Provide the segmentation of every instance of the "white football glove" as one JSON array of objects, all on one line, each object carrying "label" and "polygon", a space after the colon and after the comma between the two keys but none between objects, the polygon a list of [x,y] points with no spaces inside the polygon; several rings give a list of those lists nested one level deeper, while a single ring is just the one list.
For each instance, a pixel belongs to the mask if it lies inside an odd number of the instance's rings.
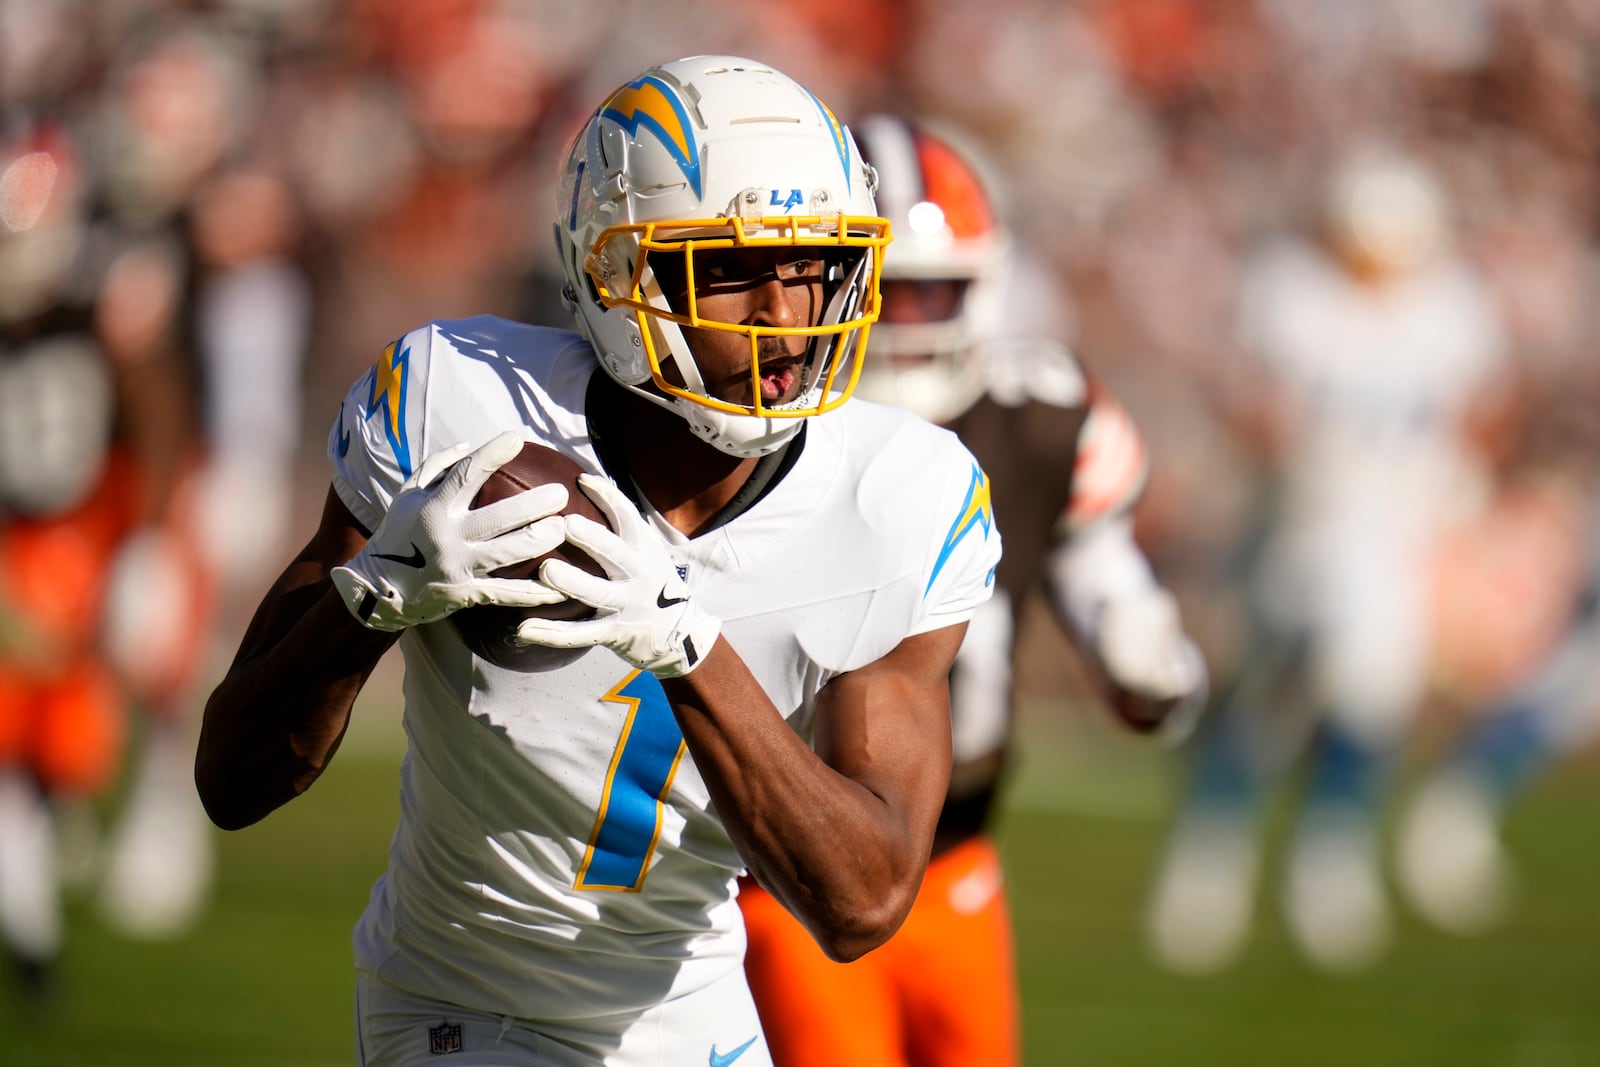
[{"label": "white football glove", "polygon": [[600,646],[610,648],[630,664],[663,678],[685,676],[709,653],[720,632],[720,620],[696,606],[663,542],[619,487],[606,478],[580,474],[578,483],[609,521],[611,529],[580,515],[566,516],[566,540],[599,563],[608,577],[595,576],[559,558],[546,561],[540,569],[541,583],[597,610],[595,618],[576,621],[526,620],[519,625],[517,638],[526,643],[566,649]]},{"label": "white football glove", "polygon": [[1122,714],[1136,725],[1153,726],[1163,738],[1179,742],[1192,731],[1206,702],[1209,690],[1208,672],[1202,655],[1183,630],[1175,598],[1163,589],[1153,588],[1112,598],[1105,604],[1098,628],[1097,656],[1110,681],[1118,689]]},{"label": "white football glove", "polygon": [[375,630],[395,631],[438,620],[465,607],[486,603],[530,607],[559,602],[565,597],[532,580],[488,578],[488,571],[546,554],[564,540],[564,525],[559,514],[567,502],[567,489],[558,483],[540,486],[473,510],[472,499],[491,473],[520,452],[522,441],[516,433],[507,430],[472,452],[466,443],[434,453],[408,478],[364,548],[330,575],[349,609],[363,625]]}]

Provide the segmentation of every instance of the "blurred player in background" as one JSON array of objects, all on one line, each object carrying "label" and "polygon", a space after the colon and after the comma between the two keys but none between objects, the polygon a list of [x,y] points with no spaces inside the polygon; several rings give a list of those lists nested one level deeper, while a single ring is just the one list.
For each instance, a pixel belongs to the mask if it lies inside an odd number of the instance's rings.
[{"label": "blurred player in background", "polygon": [[1270,243],[1245,269],[1239,313],[1247,360],[1235,382],[1238,423],[1265,459],[1268,509],[1248,583],[1253,627],[1241,672],[1199,745],[1192,782],[1152,895],[1148,929],[1159,960],[1179,971],[1208,972],[1228,964],[1242,947],[1254,915],[1261,809],[1283,774],[1309,749],[1309,780],[1287,855],[1283,902],[1288,930],[1314,966],[1346,972],[1372,963],[1386,946],[1391,918],[1379,861],[1378,823],[1390,765],[1424,699],[1430,663],[1430,598],[1440,532],[1456,512],[1480,497],[1488,461],[1484,449],[1510,395],[1506,343],[1493,298],[1469,265],[1451,253],[1443,189],[1417,159],[1363,146],[1331,168],[1312,239],[1287,238]]},{"label": "blurred player in background", "polygon": [[[114,928],[136,937],[172,937],[191,928],[209,897],[214,867],[213,832],[192,789],[192,750],[201,679],[219,653],[225,654],[244,621],[221,618],[218,609],[225,594],[260,591],[286,535],[293,459],[299,435],[299,376],[308,330],[310,295],[295,260],[298,215],[256,123],[269,89],[258,42],[199,11],[137,28],[120,45],[99,96],[95,128],[102,158],[100,206],[115,254],[110,275],[123,292],[108,291],[104,315],[119,318],[125,345],[149,345],[181,368],[187,385],[181,409],[169,401],[165,422],[188,437],[177,493],[187,564],[205,579],[192,631],[183,638],[194,666],[150,711],[129,764],[128,786],[106,844],[97,904]],[[152,567],[112,600],[112,620],[134,663],[148,660],[140,645],[165,638],[149,626],[150,599],[170,566],[158,542],[149,541],[137,557]]]},{"label": "blurred player in background", "polygon": [[[608,96],[572,141],[553,215],[577,334],[486,316],[430,323],[399,338],[349,391],[327,441],[332,477],[320,526],[262,601],[231,667],[207,704],[195,775],[210,814],[225,827],[248,826],[311,787],[338,748],[362,684],[397,641],[406,664],[401,812],[388,863],[356,931],[358,1056],[366,1064],[430,1064],[448,1053],[472,1063],[562,1065],[771,1064],[745,978],[736,875],[748,867],[836,958],[853,959],[880,945],[905,919],[923,875],[949,767],[949,672],[972,614],[989,597],[1000,548],[984,473],[957,437],[893,408],[848,402],[855,356],[877,316],[886,221],[875,214],[873,178],[847,130],[807,89],[753,59],[701,55],[651,68]],[[474,510],[476,492],[526,439],[558,449],[587,471],[579,483],[607,524],[561,514],[568,490],[545,484]],[[535,609],[573,599],[594,609],[586,618],[524,618],[509,637],[519,659],[508,665],[469,649],[451,616],[486,606]],[[536,580],[495,577],[500,567],[541,557],[565,541],[589,554],[603,574],[548,560]]]},{"label": "blurred player in background", "polygon": [[1009,756],[1015,640],[1025,601],[1041,589],[1119,718],[1134,730],[1181,736],[1203,704],[1207,674],[1197,650],[1183,632],[1175,601],[1160,585],[1132,536],[1132,510],[1144,486],[1147,462],[1141,437],[1120,404],[1093,385],[1044,322],[1060,299],[1045,267],[1019,259],[970,155],[916,122],[879,114],[855,126],[864,155],[879,170],[879,204],[894,226],[895,242],[886,256],[883,313],[862,368],[860,396],[910,410],[957,433],[991,477],[996,512],[1008,534],[993,596],[975,615],[951,673],[954,765],[927,875],[907,923],[888,944],[846,966],[827,959],[801,925],[749,878],[739,897],[749,933],[746,969],[778,1067],[829,1063],[1002,1066],[1019,1062],[1019,1020],[1010,921],[997,849],[989,832]]},{"label": "blurred player in background", "polygon": [[[125,39],[97,92],[94,133],[103,163],[97,172],[96,223],[108,267],[97,313],[107,351],[146,392],[133,398],[166,451],[176,455],[163,522],[146,524],[123,549],[126,570],[108,597],[106,631],[145,713],[131,739],[126,786],[101,851],[97,903],[102,916],[116,929],[133,937],[175,937],[191,928],[210,894],[214,862],[212,833],[193,790],[190,760],[199,695],[195,690],[210,665],[218,578],[217,550],[204,525],[214,393],[230,379],[210,371],[201,337],[200,300],[211,282],[194,218],[195,205],[240,144],[250,75],[243,53],[199,22],[176,20]],[[181,656],[185,669],[164,679],[142,677],[147,668]],[[166,377],[182,385],[152,391],[153,367],[166,367]],[[188,577],[188,617],[177,613],[181,577]],[[257,222],[243,218],[232,224],[245,233]],[[253,401],[265,405],[278,399],[263,390]]]},{"label": "blurred player in background", "polygon": [[126,869],[114,845],[102,869],[93,849],[92,811],[118,780],[128,739],[137,738],[168,771],[162,793],[199,812],[179,756],[182,702],[200,668],[207,581],[188,517],[187,478],[197,458],[191,385],[169,314],[177,301],[173,278],[161,256],[95,215],[82,144],[68,125],[41,117],[0,141],[0,290],[0,648],[0,926],[11,955],[30,985],[43,982],[63,942],[61,894],[65,882],[103,875],[135,933],[167,932],[192,916],[193,884],[170,894],[172,878],[208,880],[208,854],[181,856],[186,840],[203,848],[208,836],[193,819],[163,822],[154,845],[171,863],[157,888]]},{"label": "blurred player in background", "polygon": [[256,59],[245,44],[196,16],[159,20],[123,34],[103,56],[74,45],[74,4],[31,7],[0,83],[9,111],[0,157],[0,346],[0,568],[0,821],[0,920],[24,972],[42,975],[61,944],[60,892],[92,887],[99,914],[116,932],[139,938],[170,938],[190,931],[208,902],[214,871],[213,833],[194,793],[191,761],[198,689],[222,630],[215,611],[217,591],[257,583],[263,554],[283,530],[299,409],[298,374],[310,299],[290,259],[296,225],[287,195],[248,143],[257,92]]}]

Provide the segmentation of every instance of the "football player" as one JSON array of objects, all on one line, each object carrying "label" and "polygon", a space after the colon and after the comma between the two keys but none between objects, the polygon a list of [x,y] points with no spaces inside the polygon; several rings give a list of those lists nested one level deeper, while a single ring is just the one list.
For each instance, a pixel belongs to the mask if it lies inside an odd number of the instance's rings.
[{"label": "football player", "polygon": [[1506,414],[1508,351],[1496,303],[1468,262],[1450,250],[1445,188],[1420,160],[1390,145],[1353,144],[1340,147],[1304,231],[1272,236],[1245,263],[1238,306],[1243,392],[1237,420],[1259,444],[1272,494],[1247,586],[1253,626],[1239,680],[1212,720],[1150,900],[1149,934],[1159,960],[1175,970],[1204,974],[1228,965],[1241,950],[1254,920],[1263,805],[1297,761],[1309,762],[1309,779],[1287,852],[1281,899],[1288,932],[1310,964],[1344,974],[1373,965],[1387,947],[1392,922],[1379,850],[1379,820],[1394,759],[1425,696],[1431,653],[1430,584],[1444,522],[1483,476],[1482,441]]},{"label": "football player", "polygon": [[[206,582],[187,529],[184,486],[195,459],[192,404],[178,340],[165,317],[178,287],[169,259],[92,214],[94,191],[79,131],[47,112],[13,128],[0,143],[0,186],[8,191],[0,238],[0,458],[0,936],[27,989],[43,991],[63,941],[62,889],[96,872],[94,806],[118,779],[131,737],[140,741],[134,777],[143,782],[152,759],[166,763],[173,801],[200,815],[185,768],[191,740],[181,714],[200,667]],[[209,828],[201,818],[162,822],[163,850],[140,849],[140,862],[171,860],[159,873],[162,888],[184,879],[178,895],[156,889],[137,898],[145,925],[126,924],[129,933],[174,934],[207,883]],[[192,827],[200,863],[191,871],[177,871],[173,854]],[[145,887],[151,882],[123,877],[113,844],[102,883]],[[89,251],[111,252],[103,274]]]},{"label": "football player", "polygon": [[[320,526],[267,594],[206,710],[195,773],[208,812],[224,828],[248,826],[311,787],[337,749],[362,682],[397,642],[406,664],[401,814],[388,865],[356,930],[358,1043],[365,1065],[422,1064],[461,1051],[465,1061],[551,1065],[769,1064],[747,981],[735,879],[746,869],[793,912],[832,959],[854,959],[881,944],[903,921],[922,879],[949,767],[948,673],[971,616],[989,596],[1000,547],[984,470],[955,436],[897,410],[848,402],[856,359],[879,312],[879,277],[890,225],[874,209],[874,179],[848,130],[804,87],[755,59],[704,55],[654,66],[610,95],[580,130],[567,158],[554,225],[579,334],[484,317],[429,323],[398,338],[348,393],[328,438],[332,477]],[[552,650],[544,669],[510,670],[473,656],[449,616],[486,602],[532,610],[571,598],[596,609],[590,620],[525,619],[511,639]],[[581,483],[608,523],[564,514],[567,490],[551,484],[472,510],[476,489],[527,440],[559,450],[588,470]],[[604,565],[604,577],[548,560],[536,581],[492,578],[491,570],[542,555],[564,540]]]},{"label": "football player", "polygon": [[[158,521],[145,521],[122,549],[107,600],[107,642],[123,676],[134,682],[144,711],[127,763],[127,781],[102,850],[95,904],[112,929],[138,938],[171,938],[192,929],[209,900],[215,869],[214,832],[193,792],[192,757],[202,674],[243,625],[217,616],[222,586],[240,579],[242,558],[265,553],[286,508],[281,464],[298,398],[293,393],[300,322],[266,265],[240,271],[245,250],[277,215],[268,199],[233,196],[240,170],[260,157],[249,138],[261,89],[253,44],[199,18],[178,15],[126,35],[95,91],[94,134],[103,246],[114,248],[96,312],[100,339],[133,388],[120,390],[138,413],[145,456],[166,452],[169,474],[151,490]],[[252,574],[251,591],[263,589],[270,575]],[[251,463],[231,462],[247,451]]]},{"label": "football player", "polygon": [[1203,704],[1207,673],[1196,648],[1183,631],[1174,599],[1160,584],[1132,534],[1132,512],[1146,478],[1146,448],[1123,407],[1089,379],[1061,343],[1047,335],[1020,335],[1003,313],[1022,310],[1016,293],[1041,288],[1027,277],[971,155],[920,122],[879,114],[854,125],[864,153],[880,174],[879,204],[896,235],[885,261],[882,315],[861,372],[860,396],[909,409],[957,433],[990,476],[996,513],[1008,532],[994,596],[976,611],[951,674],[954,762],[927,876],[906,924],[884,947],[847,966],[829,960],[773,898],[748,880],[740,897],[750,938],[746,969],[779,1067],[848,1062],[923,1067],[1019,1063],[1019,1018],[1010,926],[999,859],[990,829],[1007,761],[1011,732],[1014,641],[1029,594],[1041,589],[1102,687],[1100,695],[1133,730],[1181,737]]}]

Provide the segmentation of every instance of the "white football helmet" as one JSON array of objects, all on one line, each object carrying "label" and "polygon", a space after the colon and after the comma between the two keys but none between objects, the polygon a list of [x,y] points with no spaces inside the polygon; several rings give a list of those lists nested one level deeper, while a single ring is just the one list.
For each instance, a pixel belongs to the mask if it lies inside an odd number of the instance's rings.
[{"label": "white football helmet", "polygon": [[1011,241],[997,217],[973,156],[919,123],[888,115],[872,115],[855,124],[863,153],[879,175],[878,204],[896,234],[894,246],[885,258],[884,279],[886,283],[946,284],[946,296],[908,313],[900,313],[894,284],[874,333],[872,352],[860,372],[859,396],[904,407],[936,423],[948,422],[970,407],[985,390],[985,377],[977,343],[995,328]]},{"label": "white football helmet", "polygon": [[[697,435],[730,455],[749,456],[771,453],[799,431],[801,418],[834,409],[848,398],[871,325],[878,316],[879,278],[890,227],[873,202],[877,177],[865,164],[849,132],[817,98],[795,81],[757,61],[727,56],[700,56],[655,66],[616,91],[580,131],[570,152],[560,188],[556,232],[566,283],[563,295],[606,372],[619,384],[683,416]],[[696,252],[733,248],[798,246],[823,248],[825,311],[816,325],[786,327],[715,321],[699,316],[692,293]],[[681,328],[686,326],[735,332],[750,340],[753,403],[736,404],[711,395]],[[762,404],[758,349],[763,336],[809,336],[802,395],[780,406]],[[687,308],[671,308],[652,267],[665,256],[677,256],[672,273],[691,279]]]},{"label": "white football helmet", "polygon": [[1327,175],[1322,219],[1330,242],[1341,259],[1358,273],[1376,278],[1398,277],[1415,271],[1444,244],[1448,236],[1445,190],[1433,172],[1419,159],[1387,146],[1361,145],[1346,152]]}]

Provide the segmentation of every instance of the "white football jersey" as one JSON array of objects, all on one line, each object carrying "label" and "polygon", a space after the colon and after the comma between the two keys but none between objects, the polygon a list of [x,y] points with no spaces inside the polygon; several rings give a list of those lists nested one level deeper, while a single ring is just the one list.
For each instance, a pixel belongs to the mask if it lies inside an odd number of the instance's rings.
[{"label": "white football jersey", "polygon": [[1301,525],[1347,526],[1425,522],[1436,515],[1460,482],[1462,417],[1472,402],[1507,366],[1507,347],[1491,295],[1473,273],[1447,260],[1376,291],[1362,285],[1307,248],[1287,242],[1267,250],[1250,263],[1244,281],[1240,310],[1242,337],[1266,376],[1298,403],[1287,459],[1290,492],[1286,518]]},{"label": "white football jersey", "polygon": [[1277,625],[1312,628],[1318,634],[1310,668],[1321,700],[1370,738],[1386,740],[1409,721],[1423,695],[1428,661],[1431,556],[1436,532],[1463,490],[1473,490],[1478,473],[1463,438],[1465,415],[1507,367],[1508,349],[1491,294],[1464,265],[1444,259],[1380,289],[1364,287],[1307,247],[1291,243],[1266,251],[1248,267],[1241,302],[1242,333],[1265,376],[1297,404],[1286,453],[1279,514],[1251,589],[1259,605]]},{"label": "white football jersey", "polygon": [[[473,656],[446,620],[408,630],[402,637],[407,753],[402,770],[401,814],[388,865],[355,932],[357,964],[386,983],[433,998],[527,1019],[584,1019],[634,1011],[711,983],[742,963],[744,938],[733,893],[743,862],[721,826],[659,683],[605,649],[551,654],[552,669],[514,673]],[[1001,548],[989,504],[987,477],[954,435],[894,409],[856,401],[809,421],[802,454],[773,489],[732,521],[697,538],[666,537],[683,578],[797,732],[809,740],[817,693],[830,679],[880,658],[909,636],[965,621],[988,595]],[[329,439],[334,488],[359,521],[372,530],[408,474],[433,451],[514,427],[600,473],[584,410],[585,391],[598,366],[587,343],[574,334],[486,317],[428,324],[391,345],[348,395]]]}]

